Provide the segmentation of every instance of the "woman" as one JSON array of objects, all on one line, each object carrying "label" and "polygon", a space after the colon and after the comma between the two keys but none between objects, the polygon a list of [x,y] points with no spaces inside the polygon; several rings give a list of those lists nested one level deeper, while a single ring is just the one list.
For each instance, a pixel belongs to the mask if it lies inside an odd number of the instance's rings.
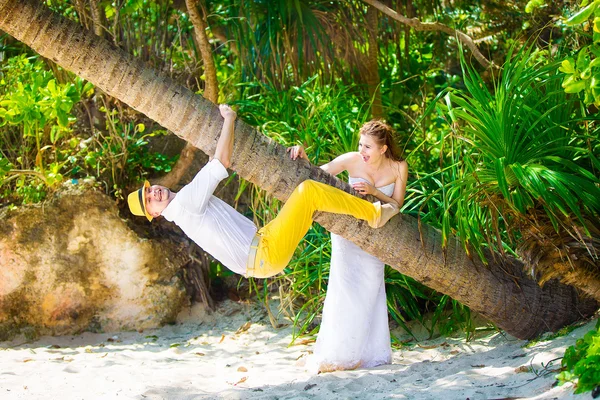
[{"label": "woman", "polygon": [[[360,367],[371,367],[392,362],[384,279],[384,263],[362,250],[358,246],[332,233],[332,256],[328,289],[325,301],[322,321],[313,356],[309,363],[309,369],[324,372],[352,369]],[[407,163],[401,159],[395,149],[392,128],[383,122],[375,120],[366,123],[360,130],[360,138],[357,152],[347,153],[320,167],[334,176],[348,170],[350,184],[359,193],[372,195],[382,202],[393,203],[401,207],[404,200],[408,171]],[[308,158],[302,146],[288,148],[292,159]]]}]

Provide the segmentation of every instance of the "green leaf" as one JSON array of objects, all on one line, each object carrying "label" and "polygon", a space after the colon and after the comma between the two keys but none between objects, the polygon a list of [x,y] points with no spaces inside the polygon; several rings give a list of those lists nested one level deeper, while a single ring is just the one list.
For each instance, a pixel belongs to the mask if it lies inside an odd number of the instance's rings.
[{"label": "green leaf", "polygon": [[571,382],[574,380],[574,375],[569,371],[563,371],[557,375],[556,378],[559,382],[558,381],[558,386],[561,386],[566,383]]},{"label": "green leaf", "polygon": [[67,127],[69,123],[69,121],[68,114],[67,114],[63,111],[59,109],[58,111],[57,109],[57,118],[58,122],[61,127]]},{"label": "green leaf", "polygon": [[56,81],[53,79],[52,79],[48,82],[47,86],[48,90],[53,94],[55,91],[56,93]]},{"label": "green leaf", "polygon": [[559,71],[563,72],[567,74],[574,74],[575,72],[574,59],[570,57],[562,61],[561,66],[560,68],[559,66]]},{"label": "green leaf", "polygon": [[589,47],[583,47],[579,52],[577,56],[576,66],[578,70],[582,71],[588,68],[590,63]]},{"label": "green leaf", "polygon": [[584,22],[589,19],[596,9],[598,5],[598,0],[585,7],[580,10],[566,21],[566,25],[575,25],[580,24]]},{"label": "green leaf", "polygon": [[0,156],[0,178],[1,178],[7,174],[13,167],[13,166],[7,159]]},{"label": "green leaf", "polygon": [[566,93],[577,93],[585,89],[586,85],[586,81],[584,80],[580,80],[569,84],[563,87]]},{"label": "green leaf", "polygon": [[593,339],[592,337],[592,342],[589,347],[587,351],[587,356],[598,355],[600,355],[600,336],[596,335],[594,335]]},{"label": "green leaf", "polygon": [[105,7],[105,15],[107,19],[113,18],[115,14],[115,10],[113,6],[109,4],[108,3]]},{"label": "green leaf", "polygon": [[583,70],[580,75],[580,78],[584,80],[586,80],[590,78],[592,73],[590,66],[591,66],[591,62],[588,67]]},{"label": "green leaf", "polygon": [[495,169],[499,187],[501,192],[506,199],[510,198],[507,181],[505,173],[505,166],[504,168],[505,158],[503,157],[495,159]]},{"label": "green leaf", "polygon": [[[594,33],[600,33],[600,17],[596,16],[594,19],[593,24],[593,29]],[[598,12],[598,9],[597,10]]]},{"label": "green leaf", "polygon": [[525,12],[527,13],[531,13],[536,9],[545,5],[545,0],[530,0],[525,7]]},{"label": "green leaf", "polygon": [[595,58],[590,62],[589,67],[592,68],[596,67],[600,65],[600,57],[599,59],[596,55],[596,58]]}]

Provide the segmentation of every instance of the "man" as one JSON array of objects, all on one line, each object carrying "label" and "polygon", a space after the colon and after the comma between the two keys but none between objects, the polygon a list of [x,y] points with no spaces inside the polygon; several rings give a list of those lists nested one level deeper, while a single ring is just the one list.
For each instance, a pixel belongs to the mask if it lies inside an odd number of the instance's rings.
[{"label": "man", "polygon": [[311,226],[314,212],[319,211],[352,215],[356,218],[366,220],[371,227],[377,228],[382,226],[400,210],[395,204],[371,203],[328,185],[310,180],[302,182],[294,191],[275,219],[258,231],[253,222],[213,195],[218,183],[229,176],[226,168],[230,166],[234,139],[234,126],[236,114],[228,105],[219,105],[224,122],[214,156],[198,173],[191,182],[176,193],[160,185],[151,186],[147,180],[143,187],[128,195],[128,203],[132,214],[146,217],[149,221],[160,216],[175,223],[197,244],[232,271],[245,276],[263,278],[272,276],[280,272],[287,266],[298,244]]}]

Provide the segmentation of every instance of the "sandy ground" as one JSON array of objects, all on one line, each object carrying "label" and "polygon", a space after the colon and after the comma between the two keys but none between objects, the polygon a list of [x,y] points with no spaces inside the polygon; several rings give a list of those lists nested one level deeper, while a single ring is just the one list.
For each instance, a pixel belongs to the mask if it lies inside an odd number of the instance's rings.
[{"label": "sandy ground", "polygon": [[148,331],[95,334],[87,333],[78,336],[44,337],[32,343],[25,343],[23,339],[0,343],[0,399],[258,399],[433,399],[437,400],[468,399],[552,399],[591,398],[590,394],[574,395],[572,386],[553,387],[554,377],[565,349],[594,327],[595,320],[577,329],[568,335],[526,347],[527,343],[496,332],[466,343],[464,337],[432,339],[394,351],[393,364],[376,368],[312,375],[301,364],[311,354],[313,342],[290,346],[292,326],[274,329],[261,306],[228,301],[221,304],[216,312],[209,315],[199,308],[184,316],[179,324]]}]

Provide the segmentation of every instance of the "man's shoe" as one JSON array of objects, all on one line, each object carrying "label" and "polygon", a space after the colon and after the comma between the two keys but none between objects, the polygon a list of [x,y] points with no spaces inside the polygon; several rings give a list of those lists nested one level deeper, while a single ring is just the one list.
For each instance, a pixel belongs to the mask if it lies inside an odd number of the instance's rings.
[{"label": "man's shoe", "polygon": [[386,224],[392,217],[399,213],[400,209],[396,204],[392,203],[387,203],[380,206],[380,215],[378,219],[371,227],[376,228],[380,228]]}]

